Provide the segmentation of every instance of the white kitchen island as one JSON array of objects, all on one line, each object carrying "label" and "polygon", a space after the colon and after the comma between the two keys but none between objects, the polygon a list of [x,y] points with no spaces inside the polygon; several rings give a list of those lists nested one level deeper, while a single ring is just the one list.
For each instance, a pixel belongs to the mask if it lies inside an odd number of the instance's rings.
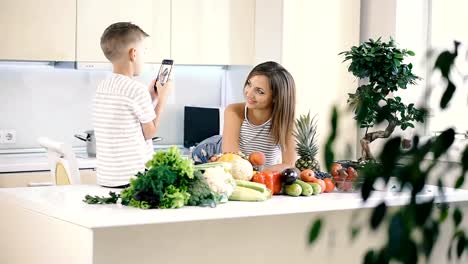
[{"label": "white kitchen island", "polygon": [[[181,209],[145,210],[117,205],[89,205],[82,202],[85,195],[107,195],[110,189],[89,185],[61,186],[0,189],[0,263],[77,263],[81,264],[126,263],[330,263],[359,263],[364,249],[370,246],[378,246],[382,241],[384,232],[372,233],[366,228],[353,243],[349,238],[351,222],[367,225],[369,208],[375,206],[384,198],[390,206],[398,206],[406,203],[409,196],[386,192],[375,192],[368,202],[364,204],[357,193],[331,193],[308,197],[297,197],[277,196],[265,202],[230,202],[214,208],[186,207]],[[320,216],[325,225],[317,244],[312,247],[307,245],[307,238],[311,223]],[[447,189],[446,196],[449,203],[457,203],[464,208],[468,208],[468,191]],[[437,194],[437,188],[429,186],[420,199],[427,199]],[[445,256],[446,245],[440,245],[440,250],[436,247],[434,257]],[[443,244],[445,238],[439,238]]]}]

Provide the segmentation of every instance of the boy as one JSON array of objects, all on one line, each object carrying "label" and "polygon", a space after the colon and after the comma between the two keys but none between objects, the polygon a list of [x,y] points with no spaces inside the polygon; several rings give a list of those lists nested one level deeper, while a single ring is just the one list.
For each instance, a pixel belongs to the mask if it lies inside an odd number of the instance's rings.
[{"label": "boy", "polygon": [[[119,22],[109,26],[102,35],[100,44],[104,54],[113,66],[113,72],[111,76],[99,84],[96,92],[93,115],[96,140],[97,164],[97,184],[108,187],[123,187],[128,184],[130,179],[139,171],[144,171],[146,162],[152,158],[153,150],[152,138],[156,135],[161,114],[166,103],[167,98],[172,88],[172,82],[168,81],[163,87],[159,82],[156,83],[158,94],[153,90],[154,80],[149,89],[131,78],[139,75],[143,69],[145,50],[144,41],[149,35],[136,25],[126,22]],[[158,99],[157,105],[153,109],[153,102]]]}]

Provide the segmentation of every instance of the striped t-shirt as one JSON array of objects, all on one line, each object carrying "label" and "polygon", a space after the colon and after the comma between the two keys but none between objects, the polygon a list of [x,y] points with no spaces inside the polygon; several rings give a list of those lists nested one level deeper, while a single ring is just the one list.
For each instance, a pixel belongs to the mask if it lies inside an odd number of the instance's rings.
[{"label": "striped t-shirt", "polygon": [[244,112],[244,119],[240,131],[240,150],[243,154],[248,155],[256,151],[260,151],[264,153],[266,158],[266,162],[265,165],[273,165],[278,164],[282,162],[282,158],[281,149],[279,145],[274,143],[273,137],[270,132],[271,124],[271,118],[263,124],[257,126],[250,123],[247,117],[247,106]]},{"label": "striped t-shirt", "polygon": [[143,85],[124,75],[117,74],[113,73],[111,76],[100,83],[97,88],[94,103],[93,117],[96,142],[97,172],[97,184],[112,187],[128,184],[131,177],[135,176],[138,171],[144,171],[146,162],[152,157],[153,151],[152,140],[145,140],[142,130],[141,123],[147,123],[152,121],[156,117],[148,89]]}]

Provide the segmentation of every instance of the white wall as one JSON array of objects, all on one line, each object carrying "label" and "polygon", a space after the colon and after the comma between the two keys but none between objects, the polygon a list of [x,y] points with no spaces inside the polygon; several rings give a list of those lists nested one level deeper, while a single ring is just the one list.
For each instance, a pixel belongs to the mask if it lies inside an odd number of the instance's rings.
[{"label": "white wall", "polygon": [[[446,49],[453,50],[453,41],[456,40],[463,42],[463,48],[459,50],[464,52],[458,58],[457,63],[457,67],[464,75],[468,75],[468,56],[465,55],[468,48],[468,31],[466,25],[466,10],[468,10],[468,1],[462,0],[432,0],[431,25],[431,34],[430,39],[432,47],[437,50]],[[467,101],[468,95],[468,83],[461,80],[454,75],[454,79],[457,88],[447,109],[443,110],[439,109],[440,98],[445,90],[445,83],[440,81],[439,74],[435,74],[431,79],[432,89],[433,87],[430,103],[432,107],[434,115],[430,120],[429,127],[429,131],[440,131],[453,126],[458,132],[463,133],[468,130],[468,123],[464,122],[468,113]]]},{"label": "white wall", "polygon": [[[108,75],[107,71],[86,71],[70,69],[58,69],[49,67],[27,66],[14,66],[7,64],[0,66],[0,129],[15,129],[17,133],[17,143],[0,145],[0,149],[21,149],[39,147],[35,140],[40,136],[46,136],[78,146],[84,146],[83,142],[72,136],[92,127],[91,113],[93,96],[97,83]],[[223,102],[228,103],[242,100],[242,91],[243,83],[250,69],[248,66],[238,66],[226,69],[220,66],[175,66],[175,87],[174,92],[171,96],[161,121],[160,132],[157,134],[165,139],[159,144],[183,144],[183,105],[210,106],[222,106]],[[149,71],[137,79],[144,83],[149,83],[155,72]],[[221,88],[227,87],[225,93]]]},{"label": "white wall", "polygon": [[296,82],[298,99],[297,114],[304,114],[310,110],[312,114],[317,114],[319,119],[318,126],[320,152],[318,159],[323,165],[323,147],[329,135],[331,112],[332,105],[337,105],[341,113],[337,140],[335,147],[337,159],[355,158],[356,140],[356,128],[355,123],[347,109],[347,93],[356,90],[357,83],[351,74],[347,72],[347,66],[342,63],[343,57],[337,56],[339,52],[346,50],[359,43],[360,5],[360,0],[341,0],[321,1],[299,0],[286,0],[282,2],[284,7],[283,18],[282,60],[284,65],[292,74]]}]

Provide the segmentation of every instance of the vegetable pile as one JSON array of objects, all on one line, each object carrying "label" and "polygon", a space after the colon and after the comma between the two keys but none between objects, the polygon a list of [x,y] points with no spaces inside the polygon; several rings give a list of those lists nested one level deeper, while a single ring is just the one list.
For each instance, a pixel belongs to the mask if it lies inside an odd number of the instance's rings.
[{"label": "vegetable pile", "polygon": [[[217,190],[221,187],[211,188],[208,181],[203,175],[202,170],[195,170],[192,160],[183,158],[180,153],[178,148],[174,146],[165,151],[160,151],[154,154],[153,158],[147,162],[145,172],[138,172],[136,178],[130,179],[130,186],[126,188],[119,194],[112,192],[109,193],[110,197],[103,197],[87,195],[83,201],[89,204],[99,204],[118,203],[119,197],[121,204],[144,209],[157,208],[179,208],[185,205],[204,206],[215,206],[223,200],[223,194]],[[224,195],[230,196],[230,193]]]}]

